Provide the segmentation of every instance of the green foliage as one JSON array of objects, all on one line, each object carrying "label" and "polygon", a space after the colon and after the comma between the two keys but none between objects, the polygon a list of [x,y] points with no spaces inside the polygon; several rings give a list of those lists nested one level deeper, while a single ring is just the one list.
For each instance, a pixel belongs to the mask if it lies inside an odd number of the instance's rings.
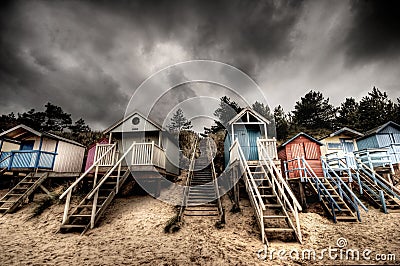
[{"label": "green foliage", "polygon": [[391,120],[396,120],[399,115],[396,111],[398,107],[390,100],[385,92],[381,92],[378,88],[374,87],[371,92],[368,93],[368,95],[362,98],[359,104],[359,108],[358,112],[359,116],[359,128],[366,130],[377,126]]},{"label": "green foliage", "polygon": [[173,115],[172,119],[171,117],[171,122],[168,126],[169,130],[172,131],[188,130],[192,128],[193,127],[190,121],[184,116],[184,112],[179,108]]},{"label": "green foliage", "polygon": [[321,92],[311,90],[306,95],[296,102],[293,113],[293,122],[294,124],[303,126],[309,129],[328,128],[332,129],[335,117],[336,109],[333,105],[329,103],[329,98],[327,99],[324,98]]},{"label": "green foliage", "polygon": [[82,132],[90,132],[91,130],[89,126],[85,122],[82,118],[78,119],[73,125],[72,122],[71,114],[64,112],[62,108],[53,104],[49,102],[45,105],[45,111],[37,111],[34,109],[30,109],[29,111],[22,113],[18,113],[18,117],[15,117],[14,112],[7,115],[2,115],[0,118],[0,131],[6,130],[15,126],[19,124],[23,124],[32,128],[39,131],[46,132],[50,131],[53,132],[64,132],[65,130],[69,131],[69,130],[75,133]]},{"label": "green foliage", "polygon": [[289,133],[289,121],[287,113],[286,115],[283,109],[279,104],[274,110],[274,117],[276,125],[277,139],[279,140],[283,140],[287,138]]},{"label": "green foliage", "polygon": [[235,102],[230,100],[230,98],[226,96],[224,96],[220,98],[220,104],[218,108],[214,111],[214,115],[218,118],[221,125],[226,126],[229,121],[240,112],[243,108],[242,108]]},{"label": "green foliage", "polygon": [[342,103],[338,109],[337,124],[338,127],[350,127],[354,129],[360,130],[359,123],[359,103],[353,98],[346,98],[344,102]]},{"label": "green foliage", "polygon": [[57,135],[77,142],[80,143],[86,147],[88,147],[91,145],[104,138],[105,136],[102,132],[98,131],[92,131],[88,132],[52,132]]},{"label": "green foliage", "polygon": [[261,115],[267,119],[267,120],[272,121],[274,120],[274,115],[272,114],[270,109],[268,105],[264,105],[264,104],[257,101],[252,105],[253,110],[254,110]]}]

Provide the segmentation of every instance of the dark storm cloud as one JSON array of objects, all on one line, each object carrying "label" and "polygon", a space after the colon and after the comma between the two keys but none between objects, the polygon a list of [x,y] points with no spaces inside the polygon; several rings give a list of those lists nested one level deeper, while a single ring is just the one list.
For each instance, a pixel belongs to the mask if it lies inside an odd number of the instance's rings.
[{"label": "dark storm cloud", "polygon": [[392,0],[380,1],[376,0],[372,1],[367,1],[351,1],[351,11],[353,16],[353,22],[345,40],[347,46],[347,52],[349,63],[362,63],[375,60],[397,60],[400,55],[400,1]]},{"label": "dark storm cloud", "polygon": [[[397,8],[391,5],[398,2],[376,1],[371,2],[321,1],[156,1],[20,1],[0,2],[0,82],[1,98],[0,113],[21,112],[31,107],[40,108],[48,101],[61,106],[67,111],[72,113],[75,119],[82,117],[95,128],[102,129],[121,117],[131,96],[140,83],[155,72],[171,64],[193,59],[210,59],[234,65],[255,79],[271,98],[272,107],[281,104],[288,106],[307,90],[311,88],[332,91],[332,95],[340,95],[332,90],[336,88],[351,91],[357,95],[375,85],[382,87],[389,84],[392,91],[398,91],[398,63],[383,66],[372,63],[398,56],[399,38]],[[177,90],[164,96],[159,102],[167,102],[195,95],[194,87],[189,90]],[[348,72],[349,65],[354,72]]]}]

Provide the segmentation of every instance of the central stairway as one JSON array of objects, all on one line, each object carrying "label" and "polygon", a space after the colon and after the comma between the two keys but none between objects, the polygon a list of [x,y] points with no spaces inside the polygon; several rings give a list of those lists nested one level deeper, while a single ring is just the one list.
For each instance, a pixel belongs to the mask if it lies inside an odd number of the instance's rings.
[{"label": "central stairway", "polygon": [[212,166],[211,164],[209,155],[210,153],[206,138],[199,141],[199,148],[201,153],[199,158],[195,159],[194,163],[194,167],[188,189],[187,200],[186,207],[184,211],[184,216],[216,216],[218,217],[220,213],[218,208],[216,187],[213,178]]},{"label": "central stairway", "polygon": [[[275,163],[270,156],[271,150],[267,149],[261,140],[257,140],[257,146],[259,161],[248,161],[237,139],[236,139],[230,148],[230,158],[229,165],[235,166],[240,176],[243,176],[244,183],[252,206],[254,210],[255,217],[261,232],[261,238],[263,242],[269,245],[267,238],[280,238],[287,241],[287,237],[297,239],[301,244],[302,240],[302,236],[300,228],[300,222],[298,213],[302,210],[300,205],[290,188],[282,176]],[[276,151],[275,145],[272,145],[272,151]]]}]

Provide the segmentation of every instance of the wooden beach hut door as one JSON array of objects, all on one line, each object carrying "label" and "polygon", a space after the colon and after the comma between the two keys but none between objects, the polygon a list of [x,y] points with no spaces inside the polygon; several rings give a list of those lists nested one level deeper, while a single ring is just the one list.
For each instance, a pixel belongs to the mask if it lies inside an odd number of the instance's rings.
[{"label": "wooden beach hut door", "polygon": [[354,152],[354,144],[352,140],[346,139],[340,139],[340,141],[342,144],[343,150],[346,154],[348,159],[348,163],[351,168],[356,167],[356,163],[353,152]]},{"label": "wooden beach hut door", "polygon": [[249,129],[247,129],[243,127],[244,128],[237,129],[235,134],[238,140],[243,151],[244,155],[248,161],[253,161],[258,160],[257,139],[261,137],[261,134],[259,130]]},{"label": "wooden beach hut door", "polygon": [[[297,158],[305,158],[305,154],[304,143],[296,143],[288,145],[287,149],[289,150],[290,154],[290,156],[288,156],[288,160],[294,159]],[[290,162],[288,166],[289,169],[287,170],[299,169],[300,167],[299,163],[298,165],[298,160],[293,160],[295,161]],[[295,171],[289,173],[289,177],[292,178],[296,178],[300,177],[300,172],[299,170],[295,170]]]}]

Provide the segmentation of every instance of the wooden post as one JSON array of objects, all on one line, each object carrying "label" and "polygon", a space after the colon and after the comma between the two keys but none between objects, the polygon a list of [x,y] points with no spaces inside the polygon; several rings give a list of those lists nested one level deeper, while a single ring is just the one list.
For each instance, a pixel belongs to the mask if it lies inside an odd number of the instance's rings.
[{"label": "wooden post", "polygon": [[97,208],[97,204],[99,191],[98,189],[94,197],[93,202],[91,216],[91,229],[93,229],[95,225],[96,214]]},{"label": "wooden post", "polygon": [[300,198],[300,203],[302,207],[303,211],[303,212],[307,212],[307,208],[306,197],[305,193],[304,186],[300,179],[296,182],[298,182]]},{"label": "wooden post", "polygon": [[67,195],[64,211],[63,217],[62,224],[65,224],[67,220],[69,209],[70,203],[72,192],[72,191],[71,189]]}]

